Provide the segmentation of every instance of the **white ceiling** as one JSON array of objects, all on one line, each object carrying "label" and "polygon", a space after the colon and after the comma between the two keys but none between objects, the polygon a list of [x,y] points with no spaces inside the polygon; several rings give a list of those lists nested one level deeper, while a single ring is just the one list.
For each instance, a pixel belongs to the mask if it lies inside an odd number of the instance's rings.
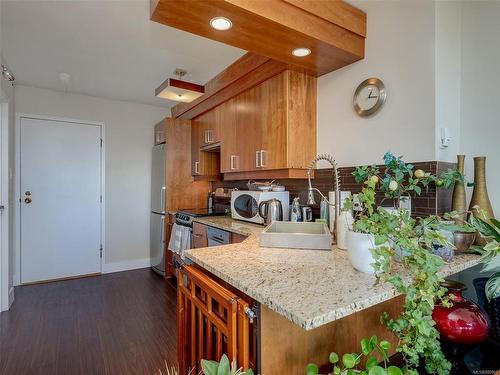
[{"label": "white ceiling", "polygon": [[65,72],[71,75],[68,92],[170,107],[177,103],[154,98],[154,89],[178,67],[186,69],[192,74],[187,79],[202,85],[242,55],[245,51],[149,21],[149,0],[123,1],[89,1],[75,0],[53,1],[1,1],[1,38],[2,54],[15,76],[18,84],[63,91],[65,87],[58,77],[58,73]]}]

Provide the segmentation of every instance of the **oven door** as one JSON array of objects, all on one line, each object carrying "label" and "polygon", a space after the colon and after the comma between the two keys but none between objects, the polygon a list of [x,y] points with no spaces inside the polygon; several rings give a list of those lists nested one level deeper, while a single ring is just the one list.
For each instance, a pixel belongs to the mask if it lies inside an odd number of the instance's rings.
[{"label": "oven door", "polygon": [[232,199],[231,210],[232,214],[232,218],[261,224],[265,221],[259,216],[258,209],[259,203],[255,197],[250,194],[239,194]]}]

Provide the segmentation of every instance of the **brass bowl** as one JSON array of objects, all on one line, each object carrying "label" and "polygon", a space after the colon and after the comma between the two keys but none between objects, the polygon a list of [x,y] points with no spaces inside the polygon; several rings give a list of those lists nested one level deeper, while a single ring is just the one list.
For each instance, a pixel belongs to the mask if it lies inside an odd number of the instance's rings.
[{"label": "brass bowl", "polygon": [[455,246],[458,253],[462,253],[469,249],[474,243],[474,242],[476,238],[476,232],[462,232],[458,231],[453,233],[453,237],[454,245]]}]

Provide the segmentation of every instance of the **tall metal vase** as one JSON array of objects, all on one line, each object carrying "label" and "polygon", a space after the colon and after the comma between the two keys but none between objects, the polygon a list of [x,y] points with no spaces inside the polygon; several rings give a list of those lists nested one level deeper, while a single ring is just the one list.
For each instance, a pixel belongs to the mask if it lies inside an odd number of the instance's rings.
[{"label": "tall metal vase", "polygon": [[[485,169],[486,157],[474,157],[474,187],[469,209],[473,215],[485,220],[488,220],[494,217],[494,215],[490,200],[488,195],[486,181],[486,173]],[[486,240],[477,234],[475,242],[476,245],[484,246],[486,244]],[[473,208],[478,205],[480,211]]]},{"label": "tall metal vase", "polygon": [[[452,211],[459,213],[457,221],[458,224],[462,223],[466,220],[467,216],[466,212],[467,208],[465,187],[463,182],[456,182],[454,186],[452,197]],[[457,171],[464,175],[464,165],[465,155],[457,155]]]},{"label": "tall metal vase", "polygon": [[[488,195],[486,181],[486,173],[485,169],[486,157],[480,156],[482,157],[474,157],[474,187],[469,209],[473,212],[474,216],[478,216],[487,220],[495,216],[494,215],[490,200]],[[479,216],[478,211],[473,209],[475,206],[479,206],[480,210],[484,213],[486,217]]]}]

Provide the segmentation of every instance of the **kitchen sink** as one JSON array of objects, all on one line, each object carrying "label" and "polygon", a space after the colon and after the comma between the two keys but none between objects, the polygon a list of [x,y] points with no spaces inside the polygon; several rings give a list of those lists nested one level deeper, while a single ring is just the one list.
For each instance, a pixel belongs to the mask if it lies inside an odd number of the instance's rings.
[{"label": "kitchen sink", "polygon": [[265,228],[260,237],[260,247],[266,247],[287,248],[300,249],[331,250],[332,246],[332,236],[328,228],[324,223],[306,222],[287,222],[275,221]]}]

